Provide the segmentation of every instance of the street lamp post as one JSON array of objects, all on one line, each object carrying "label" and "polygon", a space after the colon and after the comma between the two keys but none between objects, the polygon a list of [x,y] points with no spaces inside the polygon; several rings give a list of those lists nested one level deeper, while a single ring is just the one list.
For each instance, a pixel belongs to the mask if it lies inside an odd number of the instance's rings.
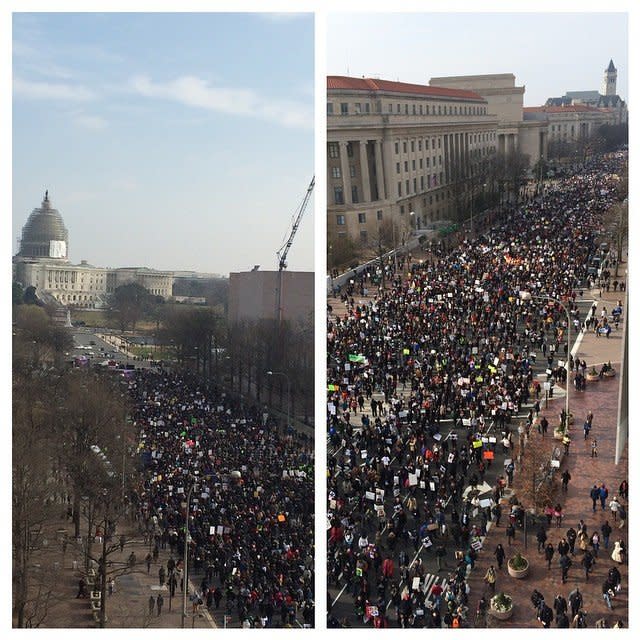
[{"label": "street lamp post", "polygon": [[290,425],[290,404],[291,394],[290,392],[291,388],[289,376],[286,373],[282,372],[266,371],[267,375],[274,376],[278,375],[282,376],[286,379],[287,383],[287,429]]},{"label": "street lamp post", "polygon": [[549,300],[560,306],[566,315],[567,321],[567,352],[565,365],[567,373],[566,387],[565,406],[565,431],[568,431],[569,421],[569,399],[570,377],[571,342],[571,318],[569,312],[563,303],[559,300],[550,296],[544,295],[534,295],[527,291],[521,291],[520,296],[521,300],[529,300],[533,299],[544,300]]}]

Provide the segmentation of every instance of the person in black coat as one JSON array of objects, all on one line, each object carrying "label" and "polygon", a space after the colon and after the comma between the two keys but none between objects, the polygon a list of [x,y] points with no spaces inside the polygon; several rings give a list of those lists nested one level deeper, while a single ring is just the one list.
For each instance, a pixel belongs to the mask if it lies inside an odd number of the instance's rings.
[{"label": "person in black coat", "polygon": [[540,553],[544,550],[544,546],[546,542],[547,538],[546,532],[543,526],[539,526],[536,536],[538,547],[538,553]]},{"label": "person in black coat", "polygon": [[553,607],[556,614],[557,619],[560,614],[566,613],[568,609],[568,605],[566,600],[561,594],[557,594],[554,600]]},{"label": "person in black coat", "polygon": [[499,569],[502,569],[502,567],[505,557],[505,552],[503,548],[502,544],[499,543],[496,548],[494,552],[498,566]]},{"label": "person in black coat", "polygon": [[542,624],[544,628],[550,628],[553,620],[554,619],[553,612],[550,607],[543,602],[540,607],[538,614],[538,619]]},{"label": "person in black coat", "polygon": [[546,546],[544,550],[545,558],[548,564],[548,570],[552,569],[551,568],[551,564],[555,551],[551,542],[549,542]]}]

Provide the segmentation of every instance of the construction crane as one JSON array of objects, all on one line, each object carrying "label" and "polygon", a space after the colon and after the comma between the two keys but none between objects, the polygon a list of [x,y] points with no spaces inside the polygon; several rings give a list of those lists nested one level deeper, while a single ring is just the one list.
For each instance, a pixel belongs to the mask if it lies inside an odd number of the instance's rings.
[{"label": "construction crane", "polygon": [[287,267],[286,260],[289,251],[292,245],[294,238],[306,209],[315,185],[315,175],[309,185],[303,200],[296,213],[291,232],[286,242],[277,253],[279,270],[280,272]]},{"label": "construction crane", "polygon": [[315,185],[315,176],[313,176],[307,190],[302,202],[294,215],[294,221],[291,231],[287,240],[277,253],[278,263],[278,280],[277,291],[276,310],[279,327],[282,322],[282,295],[283,277],[282,272],[287,266],[286,259],[310,199]]}]

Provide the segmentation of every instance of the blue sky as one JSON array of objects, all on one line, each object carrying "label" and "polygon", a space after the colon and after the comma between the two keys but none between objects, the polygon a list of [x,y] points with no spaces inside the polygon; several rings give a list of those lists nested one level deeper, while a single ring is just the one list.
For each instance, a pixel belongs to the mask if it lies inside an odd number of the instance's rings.
[{"label": "blue sky", "polygon": [[[60,210],[69,231],[69,253],[73,263],[85,259],[98,266],[144,265],[157,268],[188,269],[225,274],[250,269],[255,263],[270,271],[277,267],[276,251],[282,246],[314,170],[314,36],[312,14],[284,14],[15,13],[13,23],[13,251],[30,210],[39,205],[47,188],[53,205]],[[299,229],[288,260],[290,270],[313,270],[313,201]]]},{"label": "blue sky", "polygon": [[[539,106],[549,97],[561,96],[568,90],[599,90],[604,70],[612,57],[618,70],[618,93],[628,101],[627,14],[623,13],[422,13],[328,14],[327,73],[331,75],[365,76],[427,84],[430,77],[514,72],[517,86],[525,85],[524,106]],[[518,5],[531,10],[532,3]],[[550,6],[539,4],[540,9]]]}]

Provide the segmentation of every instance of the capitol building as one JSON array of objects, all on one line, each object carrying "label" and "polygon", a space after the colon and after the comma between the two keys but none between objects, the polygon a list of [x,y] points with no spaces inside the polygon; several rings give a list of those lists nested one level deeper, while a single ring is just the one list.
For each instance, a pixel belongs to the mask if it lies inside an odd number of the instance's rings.
[{"label": "capitol building", "polygon": [[13,278],[25,288],[33,286],[39,298],[45,301],[53,299],[59,304],[66,307],[99,308],[106,305],[108,296],[121,286],[133,282],[140,284],[152,294],[166,299],[171,298],[175,274],[170,271],[159,271],[144,267],[105,268],[93,266],[84,261],[76,265],[70,263],[68,257],[69,234],[59,211],[52,207],[47,190],[40,207],[34,208],[22,230],[19,251],[13,258]]}]

